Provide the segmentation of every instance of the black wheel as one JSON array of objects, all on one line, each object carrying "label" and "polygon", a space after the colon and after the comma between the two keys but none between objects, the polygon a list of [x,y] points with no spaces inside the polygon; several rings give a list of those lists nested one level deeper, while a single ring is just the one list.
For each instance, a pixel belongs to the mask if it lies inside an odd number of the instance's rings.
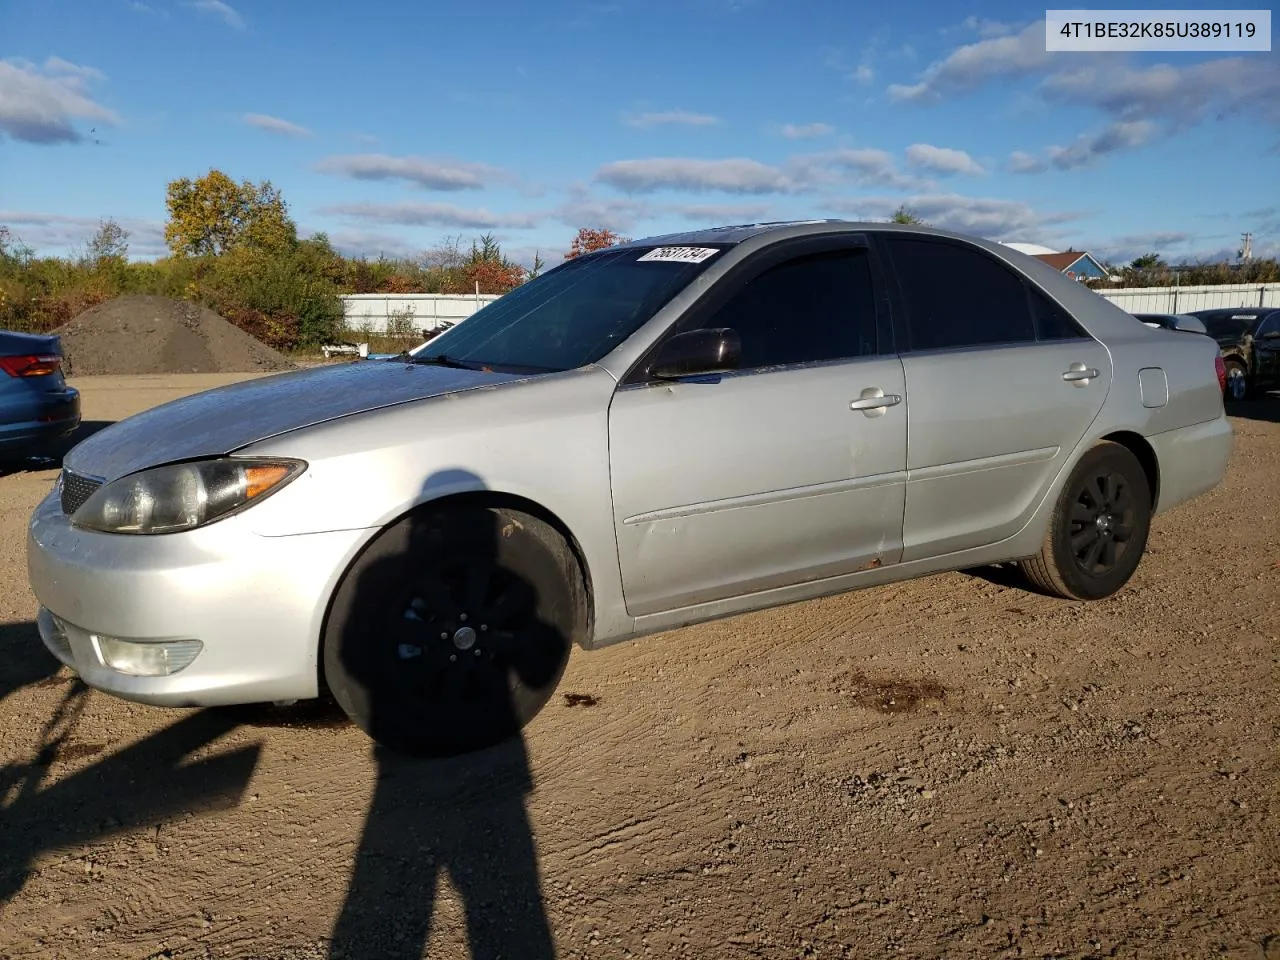
[{"label": "black wheel", "polygon": [[547,523],[518,511],[463,505],[410,515],[381,534],[353,565],[336,593],[324,631],[323,662],[327,685],[345,712],[373,739],[399,752],[419,756],[457,754],[486,747],[517,734],[546,704],[564,671],[572,644],[581,640],[588,626],[587,600],[580,568],[564,539]]},{"label": "black wheel", "polygon": [[1120,444],[1103,440],[1086,453],[1074,469],[1059,498],[1040,555],[1020,563],[1023,572],[1034,585],[1047,592],[1070,599],[1097,600],[1114,594],[1128,582],[1141,560],[1149,532],[1152,504],[1151,489],[1143,468],[1133,453]]},{"label": "black wheel", "polygon": [[1230,360],[1225,363],[1226,377],[1226,384],[1224,394],[1227,400],[1237,402],[1243,401],[1249,398],[1252,392],[1247,372],[1244,366],[1237,361]]}]

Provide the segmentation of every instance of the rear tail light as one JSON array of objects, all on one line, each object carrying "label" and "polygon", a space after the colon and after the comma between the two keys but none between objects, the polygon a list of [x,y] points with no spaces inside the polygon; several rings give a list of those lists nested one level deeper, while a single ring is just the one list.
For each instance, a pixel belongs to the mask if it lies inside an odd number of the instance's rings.
[{"label": "rear tail light", "polygon": [[10,376],[22,378],[51,375],[59,371],[63,359],[58,355],[20,355],[0,357],[0,369]]},{"label": "rear tail light", "polygon": [[1225,364],[1222,357],[1219,355],[1215,357],[1215,369],[1221,392],[1225,393],[1227,377]]}]

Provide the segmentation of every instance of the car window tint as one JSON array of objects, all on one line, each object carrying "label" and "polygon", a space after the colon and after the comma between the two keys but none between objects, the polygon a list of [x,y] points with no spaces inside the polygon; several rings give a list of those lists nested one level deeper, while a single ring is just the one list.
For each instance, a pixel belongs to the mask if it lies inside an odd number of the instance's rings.
[{"label": "car window tint", "polygon": [[904,299],[911,350],[926,350],[1035,340],[1026,291],[1020,278],[986,254],[955,244],[923,239],[890,236],[885,238]]},{"label": "car window tint", "polygon": [[1275,332],[1280,332],[1280,311],[1268,315],[1259,326],[1255,336],[1261,337],[1265,334]]},{"label": "car window tint", "polygon": [[[1083,338],[1088,336],[1078,324],[1060,307],[1036,290],[1029,290],[1036,336],[1038,340],[1047,341]],[[1154,319],[1150,314],[1139,319]]]},{"label": "car window tint", "polygon": [[702,324],[703,328],[730,327],[738,333],[742,344],[741,368],[812,362],[867,355],[875,352],[875,300],[867,251],[847,250],[801,256],[768,269],[751,280]]}]

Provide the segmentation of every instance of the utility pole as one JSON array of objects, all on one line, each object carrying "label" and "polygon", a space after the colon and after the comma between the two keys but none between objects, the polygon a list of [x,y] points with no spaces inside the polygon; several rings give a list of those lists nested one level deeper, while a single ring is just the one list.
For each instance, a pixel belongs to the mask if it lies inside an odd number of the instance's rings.
[{"label": "utility pole", "polygon": [[1247,232],[1242,235],[1243,244],[1240,253],[1241,262],[1246,263],[1251,262],[1253,257],[1252,246],[1252,232]]}]

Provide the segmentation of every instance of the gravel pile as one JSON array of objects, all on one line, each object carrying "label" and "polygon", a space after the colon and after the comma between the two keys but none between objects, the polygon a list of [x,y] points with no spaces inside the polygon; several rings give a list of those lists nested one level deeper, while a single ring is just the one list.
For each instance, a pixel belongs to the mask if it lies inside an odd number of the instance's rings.
[{"label": "gravel pile", "polygon": [[205,307],[189,302],[156,295],[125,295],[89,309],[54,332],[60,336],[66,357],[65,370],[71,376],[203,373],[271,372],[293,369],[296,365],[282,354],[270,348]]}]

